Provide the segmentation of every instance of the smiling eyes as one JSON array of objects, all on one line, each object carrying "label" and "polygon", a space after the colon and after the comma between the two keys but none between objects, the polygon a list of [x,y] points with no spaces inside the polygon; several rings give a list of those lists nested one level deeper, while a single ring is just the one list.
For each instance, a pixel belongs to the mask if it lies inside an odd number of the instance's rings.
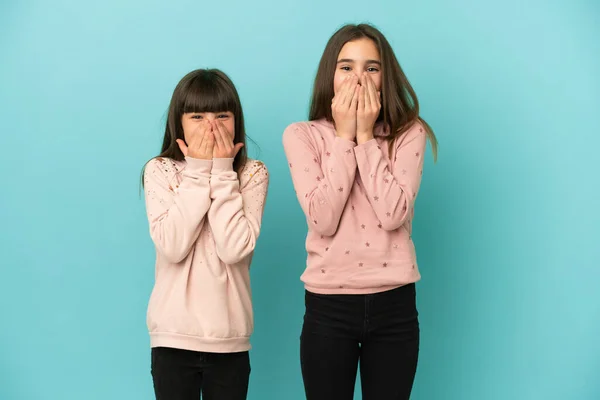
[{"label": "smiling eyes", "polygon": [[[217,118],[220,119],[226,119],[230,118],[230,115],[226,113],[219,113],[221,114],[217,114]],[[204,115],[200,114],[195,114],[191,116],[192,119],[201,120],[205,119],[204,118]]]},{"label": "smiling eyes", "polygon": [[[366,69],[367,72],[377,72],[380,70],[376,67],[372,66]],[[343,66],[339,68],[344,71],[349,72],[352,70],[352,67],[348,66]]]}]

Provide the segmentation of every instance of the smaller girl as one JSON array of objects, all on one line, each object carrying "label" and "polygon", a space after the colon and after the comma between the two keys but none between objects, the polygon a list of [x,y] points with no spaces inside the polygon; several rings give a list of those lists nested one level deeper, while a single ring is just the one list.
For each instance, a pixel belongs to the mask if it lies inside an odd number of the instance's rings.
[{"label": "smaller girl", "polygon": [[200,69],[187,74],[175,88],[170,104],[161,154],[146,164],[143,180],[150,234],[156,248],[155,283],[148,306],[147,322],[151,340],[151,370],[157,400],[181,400],[202,398],[208,400],[246,400],[250,371],[249,352],[253,321],[249,268],[259,233],[269,180],[267,168],[259,161],[248,159],[244,144],[246,140],[242,109],[237,91],[229,78],[222,71]]}]

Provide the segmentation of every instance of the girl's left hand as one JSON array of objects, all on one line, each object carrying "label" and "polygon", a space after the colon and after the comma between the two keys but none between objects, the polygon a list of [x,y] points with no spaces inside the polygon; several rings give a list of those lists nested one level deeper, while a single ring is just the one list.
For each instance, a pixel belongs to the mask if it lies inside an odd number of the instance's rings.
[{"label": "girl's left hand", "polygon": [[234,144],[233,139],[234,135],[228,132],[226,128],[221,121],[216,122],[210,122],[213,126],[213,130],[215,139],[215,144],[213,150],[213,158],[234,158],[240,150],[244,145],[241,143]]},{"label": "girl's left hand", "polygon": [[364,73],[361,79],[361,86],[359,92],[359,96],[357,114],[357,140],[364,142],[373,138],[373,131],[375,123],[379,115],[381,108],[380,95],[376,88],[375,84],[370,76],[366,73]]}]

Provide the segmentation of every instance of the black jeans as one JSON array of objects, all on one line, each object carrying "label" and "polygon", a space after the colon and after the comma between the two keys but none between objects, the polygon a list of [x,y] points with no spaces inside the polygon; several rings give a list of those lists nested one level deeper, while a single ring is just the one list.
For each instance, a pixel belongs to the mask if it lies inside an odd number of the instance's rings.
[{"label": "black jeans", "polygon": [[208,353],[161,347],[152,348],[151,359],[151,364],[155,395],[157,400],[199,400],[202,392],[202,400],[243,400],[247,398],[250,370],[249,352],[231,353]]},{"label": "black jeans", "polygon": [[305,299],[306,309],[301,337],[301,366],[307,400],[352,400],[359,361],[362,393],[362,400],[405,400],[410,398],[418,361],[420,331],[416,306],[416,292],[414,283],[390,291],[364,295],[322,295],[306,292]]}]

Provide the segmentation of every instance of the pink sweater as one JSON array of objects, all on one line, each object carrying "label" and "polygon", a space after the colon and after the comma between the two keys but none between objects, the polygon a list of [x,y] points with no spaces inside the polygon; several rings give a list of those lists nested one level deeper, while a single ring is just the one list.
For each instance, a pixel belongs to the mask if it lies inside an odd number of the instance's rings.
[{"label": "pink sweater", "polygon": [[266,166],[258,161],[249,161],[239,179],[232,167],[233,159],[202,160],[189,158],[181,162],[156,157],[147,164],[144,175],[146,204],[151,236],[156,248],[155,283],[148,306],[147,321],[152,347],[168,347],[207,352],[238,352],[250,349],[249,338],[253,330],[253,315],[249,275],[249,267],[260,230],[262,216],[269,180]]},{"label": "pink sweater", "polygon": [[293,123],[284,132],[283,143],[297,197],[307,218],[308,230],[306,245],[308,256],[306,269],[301,278],[307,290],[322,294],[360,294],[380,292],[420,280],[414,245],[411,239],[414,204],[420,184],[426,147],[426,131],[419,122],[393,143],[392,159],[389,158],[389,146],[382,138],[385,134],[381,126],[376,127],[374,139],[360,145],[336,136],[333,124],[324,120]]}]

